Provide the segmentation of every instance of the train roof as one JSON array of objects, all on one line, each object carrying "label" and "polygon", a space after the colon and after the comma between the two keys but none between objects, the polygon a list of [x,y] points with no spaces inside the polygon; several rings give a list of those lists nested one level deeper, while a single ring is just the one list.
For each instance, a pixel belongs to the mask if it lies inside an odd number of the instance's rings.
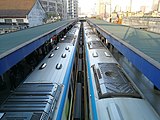
[{"label": "train roof", "polygon": [[[66,92],[68,88],[67,86],[69,86],[69,81],[73,63],[75,51],[76,50],[75,45],[69,42],[69,43],[65,42],[68,40],[65,37],[63,41],[57,44],[51,51],[34,70],[18,88],[13,92],[11,94],[1,106],[0,109],[0,117],[2,117],[2,120],[9,119],[20,119],[35,120],[44,119],[46,120],[51,119],[55,119],[56,116],[58,116],[58,112],[62,112],[61,106],[63,106],[63,103],[61,104],[65,98]],[[75,37],[75,42],[77,41],[78,37],[79,30],[79,25],[74,28],[75,32],[71,35]],[[69,33],[67,36],[70,35]]]},{"label": "train roof", "polygon": [[87,43],[90,50],[91,49],[104,49],[104,47],[105,47],[101,41],[91,41]]},{"label": "train roof", "polygon": [[68,36],[63,36],[66,38],[62,38],[60,41],[61,44],[61,42],[64,43],[73,43],[74,45],[75,41],[75,37],[72,35],[66,35]]},{"label": "train roof", "polygon": [[[45,58],[36,68],[32,73],[24,82],[25,83],[57,83],[62,84],[65,76],[65,74],[67,71],[68,66],[70,61],[70,59],[74,57],[73,55],[76,42],[77,42],[79,31],[80,24],[76,24],[76,27],[73,27],[65,36],[57,45],[54,50],[51,51]],[[40,68],[44,66],[44,68],[42,69]],[[60,68],[57,68],[58,67]]]},{"label": "train roof", "polygon": [[76,24],[71,30],[67,32],[67,33],[60,41],[60,43],[72,43],[74,45],[76,41],[78,38],[79,31],[77,30],[80,28],[80,24]]},{"label": "train roof", "polygon": [[95,31],[94,33],[93,31],[89,26],[88,28],[84,28],[85,36],[88,38],[86,40],[87,42],[92,41],[99,41],[100,40],[96,34],[95,35]]},{"label": "train roof", "polygon": [[98,63],[98,67],[97,68],[93,67],[94,75],[96,83],[98,94],[100,99],[104,98],[115,97],[136,97],[140,98],[141,97],[140,95],[134,87],[132,83],[128,80],[128,78],[124,73],[120,67],[117,63]]},{"label": "train roof", "polygon": [[86,42],[95,41],[99,41],[100,39],[95,35],[87,35],[87,37]]},{"label": "train roof", "polygon": [[115,59],[106,47],[100,44],[100,41],[92,39],[88,39],[90,38],[85,34],[86,54],[87,61],[88,65],[88,82],[89,86],[91,103],[93,111],[98,113],[94,113],[93,117],[97,117],[100,120],[108,119],[111,120],[135,120],[139,119],[152,120],[150,119],[158,120],[160,119],[158,115],[154,110],[150,104],[144,99],[142,98],[140,93],[132,81],[131,81]]},{"label": "train roof", "polygon": [[[58,83],[62,84],[65,76],[65,74],[67,70],[68,65],[71,57],[73,57],[72,54],[74,51],[74,46],[71,44],[63,43],[59,43],[55,49],[56,50],[51,51],[49,55],[46,56],[44,60],[40,63],[32,73],[24,82],[25,83]],[[41,66],[43,65],[46,64],[46,67],[44,69],[40,69]],[[62,68],[57,68],[56,69],[57,65]],[[51,54],[53,54],[53,57],[50,57]]]},{"label": "train roof", "polygon": [[86,45],[87,47],[89,60],[93,70],[94,74],[92,75],[94,78],[96,85],[98,95],[99,99],[103,98],[114,97],[120,97],[125,96],[136,97],[141,98],[141,96],[135,88],[133,84],[124,73],[122,69],[119,65],[117,61],[115,59],[111,54],[104,44],[99,40],[89,40],[88,42],[89,37],[86,37]]},{"label": "train roof", "polygon": [[89,42],[86,42],[86,45],[88,49],[89,56],[90,62],[93,66],[93,64],[98,64],[99,62],[104,63],[115,63],[119,64],[118,63],[109,51],[99,39],[95,41],[93,39],[93,41],[89,38],[85,40]]},{"label": "train roof", "polygon": [[150,104],[145,101],[144,99],[139,99],[133,98],[135,99],[129,98],[110,98],[106,99],[103,99],[99,100],[96,102],[97,106],[97,110],[98,118],[100,120],[108,120],[106,119],[113,120],[158,120],[160,119],[158,115],[150,105]]},{"label": "train roof", "polygon": [[28,120],[43,119],[48,119],[52,118],[53,115],[55,110],[56,110],[56,105],[61,93],[62,86],[55,84],[42,84],[38,83],[34,84],[35,83],[29,84],[31,83],[26,83],[17,88],[15,92],[11,94],[5,102],[5,103],[1,105],[0,112],[1,112],[5,115],[2,118],[2,120],[11,119],[24,119],[24,118]]}]

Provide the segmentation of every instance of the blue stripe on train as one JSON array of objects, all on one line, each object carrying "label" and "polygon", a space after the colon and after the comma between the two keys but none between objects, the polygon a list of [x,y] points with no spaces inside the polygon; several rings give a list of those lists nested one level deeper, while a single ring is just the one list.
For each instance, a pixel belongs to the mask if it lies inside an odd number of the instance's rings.
[{"label": "blue stripe on train", "polygon": [[75,54],[76,48],[74,47],[73,49],[75,50],[72,52],[71,57],[69,61],[69,65],[68,63],[69,67],[68,65],[67,69],[64,79],[63,83],[64,87],[64,89],[61,102],[59,107],[58,112],[57,119],[55,120],[61,120],[62,118],[63,111],[66,97],[68,88],[69,86],[69,82],[71,75],[71,71],[73,66]]},{"label": "blue stripe on train", "polygon": [[91,97],[90,95],[91,99],[92,111],[92,115],[94,120],[98,120],[97,115],[96,106],[94,96],[94,92],[93,87],[91,74],[90,67],[90,63],[88,53],[87,48],[86,46],[86,51],[87,65],[88,72],[89,80],[89,84],[90,88],[89,86],[90,90],[90,93]]}]

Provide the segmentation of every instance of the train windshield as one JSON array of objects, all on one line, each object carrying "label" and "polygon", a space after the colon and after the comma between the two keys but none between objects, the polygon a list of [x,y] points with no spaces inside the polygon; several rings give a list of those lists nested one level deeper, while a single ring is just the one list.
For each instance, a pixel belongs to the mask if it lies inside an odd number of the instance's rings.
[{"label": "train windshield", "polygon": [[132,97],[141,98],[141,96],[134,86],[133,84],[124,73],[120,67],[115,63],[98,63],[98,69],[94,69],[96,68],[94,66],[93,69],[95,77],[98,93],[100,100],[101,98],[116,97]]}]

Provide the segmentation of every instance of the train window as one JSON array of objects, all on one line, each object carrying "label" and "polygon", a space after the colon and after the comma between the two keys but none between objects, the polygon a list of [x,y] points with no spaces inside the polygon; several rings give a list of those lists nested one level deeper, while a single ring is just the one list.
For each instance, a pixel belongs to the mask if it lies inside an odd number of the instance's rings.
[{"label": "train window", "polygon": [[52,52],[49,56],[49,58],[52,58],[54,55]]},{"label": "train window", "polygon": [[62,58],[66,58],[66,54],[64,52],[61,56]]},{"label": "train window", "polygon": [[44,63],[38,68],[40,69],[44,69],[47,65],[48,64]]},{"label": "train window", "polygon": [[122,70],[118,65],[119,64],[113,63],[98,63],[98,67],[100,67],[96,69],[94,65],[93,67],[93,71],[95,76],[96,84],[98,93],[100,100],[101,98],[112,97],[132,97],[141,98],[140,94],[138,92],[125,74]]},{"label": "train window", "polygon": [[104,52],[105,56],[107,57],[111,57],[111,55],[106,52]]},{"label": "train window", "polygon": [[62,68],[62,64],[59,63],[56,65],[56,69],[61,69]]}]

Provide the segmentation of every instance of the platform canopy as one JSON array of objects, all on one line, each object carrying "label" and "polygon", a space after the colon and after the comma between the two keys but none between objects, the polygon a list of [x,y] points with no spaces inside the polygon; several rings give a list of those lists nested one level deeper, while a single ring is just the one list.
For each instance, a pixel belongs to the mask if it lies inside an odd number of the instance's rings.
[{"label": "platform canopy", "polygon": [[6,71],[16,64],[32,52],[43,44],[52,37],[60,32],[67,27],[75,22],[75,20],[67,20],[65,21],[60,21],[43,25],[26,29],[15,32],[0,35],[0,75],[1,75]]},{"label": "platform canopy", "polygon": [[111,44],[115,47],[126,57],[146,76],[152,81],[154,85],[160,89],[160,34],[155,34],[157,33],[150,32],[140,29],[135,28],[128,26],[110,23],[107,22],[102,20],[92,19],[88,19],[88,22],[96,28]]}]

